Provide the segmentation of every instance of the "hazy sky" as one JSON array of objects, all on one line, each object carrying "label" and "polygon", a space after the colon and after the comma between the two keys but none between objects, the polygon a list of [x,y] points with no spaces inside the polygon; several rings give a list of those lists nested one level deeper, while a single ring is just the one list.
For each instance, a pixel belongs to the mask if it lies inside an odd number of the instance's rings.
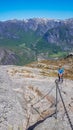
[{"label": "hazy sky", "polygon": [[42,17],[46,18],[50,18],[61,19],[73,18],[73,0],[0,0],[0,21],[2,20],[17,19],[23,19],[37,17],[42,18]]}]

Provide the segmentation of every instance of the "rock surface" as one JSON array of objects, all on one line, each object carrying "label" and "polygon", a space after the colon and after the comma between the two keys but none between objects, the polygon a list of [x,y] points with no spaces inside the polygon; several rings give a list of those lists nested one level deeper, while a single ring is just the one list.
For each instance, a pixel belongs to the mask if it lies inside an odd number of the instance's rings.
[{"label": "rock surface", "polygon": [[0,65],[8,65],[17,64],[19,60],[19,57],[12,51],[8,49],[0,48]]},{"label": "rock surface", "polygon": [[[70,126],[66,117],[64,109],[60,98],[58,93],[58,110],[57,117],[58,115],[58,120],[55,119],[55,115],[56,95],[56,87],[55,82],[54,82],[56,78],[44,76],[45,75],[41,75],[41,69],[27,67],[13,66],[0,66],[0,130],[7,130],[13,127],[13,130],[18,130],[18,127],[20,127],[20,129],[29,130],[68,130],[66,129],[70,130]],[[73,123],[73,81],[71,80],[64,79],[64,80],[63,84],[59,84],[60,89],[65,103],[71,120]]]}]

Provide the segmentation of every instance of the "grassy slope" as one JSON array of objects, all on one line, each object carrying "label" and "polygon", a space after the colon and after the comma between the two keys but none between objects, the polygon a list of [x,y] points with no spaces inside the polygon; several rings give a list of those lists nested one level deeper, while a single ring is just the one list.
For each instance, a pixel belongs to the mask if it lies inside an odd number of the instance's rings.
[{"label": "grassy slope", "polygon": [[[60,46],[55,45],[54,43],[52,44],[47,42],[44,38],[43,36],[41,39],[41,36],[37,36],[37,34],[33,31],[29,30],[28,32],[24,32],[24,30],[20,29],[19,28],[17,32],[14,28],[13,30],[9,30],[11,31],[11,38],[6,38],[6,36],[2,39],[0,39],[0,47],[4,47],[10,49],[16,53],[19,57],[19,62],[20,60],[19,64],[22,64],[20,65],[27,63],[28,63],[35,60],[35,54],[34,56],[35,50],[35,46],[37,50],[37,54],[42,53],[47,53],[48,51],[48,57],[52,58],[55,57],[61,57],[67,54],[61,50]],[[18,38],[12,38],[15,34]]]},{"label": "grassy slope", "polygon": [[31,45],[36,43],[36,40],[40,39],[39,38],[39,36],[36,36],[36,35],[33,30],[32,32],[31,30],[27,32],[22,31],[24,30],[19,30],[18,32],[14,32],[13,30],[12,35],[13,33],[13,32],[20,38],[17,39],[4,37],[4,38],[0,40],[0,47],[9,49],[16,53],[18,55],[19,59],[19,65],[21,65],[26,64],[35,60],[35,57],[34,50],[31,49],[33,49]]}]

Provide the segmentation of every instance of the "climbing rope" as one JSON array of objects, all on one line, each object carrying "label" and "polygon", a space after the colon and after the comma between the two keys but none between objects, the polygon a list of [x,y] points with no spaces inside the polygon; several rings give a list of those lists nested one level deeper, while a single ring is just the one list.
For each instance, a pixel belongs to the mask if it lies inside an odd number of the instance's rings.
[{"label": "climbing rope", "polygon": [[50,92],[48,92],[39,100],[35,103],[31,105],[33,106],[40,102],[42,100],[49,94],[50,94],[55,87],[54,85],[49,91]]},{"label": "climbing rope", "polygon": [[[59,93],[68,121],[69,122],[71,129],[71,130],[73,130],[73,125],[72,123],[69,115],[62,96],[61,91],[60,91],[60,88],[59,89],[58,80],[55,81],[56,84],[56,95],[58,90],[59,91]],[[41,114],[34,106],[35,105],[40,102],[41,100],[43,100],[48,94],[51,93],[53,89],[55,88],[55,86],[52,87],[50,90],[48,90],[48,92],[41,99],[34,103],[34,104],[31,104],[31,106],[40,116],[42,118],[42,120],[44,120],[43,116]],[[58,121],[60,121],[56,118],[56,123],[54,128],[56,127],[57,130]],[[57,104],[58,104],[58,100],[56,99],[57,101],[56,101],[56,107],[57,107]],[[54,114],[58,112],[56,108],[56,112]],[[53,114],[49,116],[52,116]],[[57,98],[57,97],[56,97]],[[62,129],[63,129],[63,128]]]},{"label": "climbing rope", "polygon": [[58,89],[61,100],[62,101],[65,112],[69,123],[72,130],[73,130],[73,126],[70,118],[66,107],[61,93],[58,83],[57,79],[55,82],[56,84],[57,89]]},{"label": "climbing rope", "polygon": [[[55,87],[54,85],[49,91],[50,92],[48,92],[39,100],[35,103],[33,104],[31,104],[31,106],[40,116],[43,120],[45,120],[43,116],[41,114],[34,106],[35,105],[45,98],[48,94],[50,94]],[[55,113],[55,112],[50,115],[48,116],[51,117],[55,114]],[[47,115],[46,119],[48,117]],[[51,86],[50,85],[50,87],[51,87]]]}]

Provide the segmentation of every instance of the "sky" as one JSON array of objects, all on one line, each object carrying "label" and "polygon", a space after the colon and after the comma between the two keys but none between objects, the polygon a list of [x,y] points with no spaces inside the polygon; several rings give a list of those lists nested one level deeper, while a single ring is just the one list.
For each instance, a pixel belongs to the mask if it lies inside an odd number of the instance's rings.
[{"label": "sky", "polygon": [[0,21],[4,21],[14,19],[18,19],[23,20],[21,19],[37,18],[42,18],[57,19],[64,19],[73,18],[73,0],[0,0]]}]

